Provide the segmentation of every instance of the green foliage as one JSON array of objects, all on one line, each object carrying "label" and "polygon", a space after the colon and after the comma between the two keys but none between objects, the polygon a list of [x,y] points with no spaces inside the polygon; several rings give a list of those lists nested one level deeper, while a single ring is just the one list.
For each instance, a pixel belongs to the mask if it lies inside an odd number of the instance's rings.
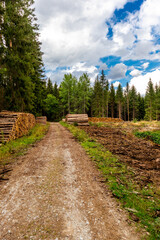
[{"label": "green foliage", "polygon": [[151,78],[148,83],[146,94],[145,98],[146,108],[146,112],[145,119],[152,121],[154,118],[154,113],[155,115],[154,109],[155,111],[154,106],[155,92],[153,84]]},{"label": "green foliage", "polygon": [[14,1],[9,0],[5,2],[3,10],[3,20],[4,21],[0,20],[1,33],[0,46],[2,40],[4,47],[1,49],[2,53],[0,59],[0,67],[1,65],[0,74],[1,79],[0,81],[0,85],[2,85],[2,96],[0,109],[5,109],[19,111],[29,111],[35,113],[39,109],[40,113],[42,109],[42,101],[38,100],[42,98],[42,90],[44,82],[43,79],[43,71],[42,54],[40,48],[40,44],[38,40],[38,27],[35,22],[36,20],[32,6],[35,1],[22,1],[18,0]]},{"label": "green foliage", "polygon": [[149,131],[145,131],[147,132],[135,132],[135,136],[141,138],[147,139],[152,141],[157,144],[160,144],[160,131],[153,132]]},{"label": "green foliage", "polygon": [[50,94],[54,95],[53,92],[54,94],[53,87],[52,83],[49,77],[46,90],[47,95]]},{"label": "green foliage", "polygon": [[92,96],[92,110],[93,116],[97,116],[98,117],[102,116],[101,109],[102,111],[101,105],[102,107],[102,100],[101,98],[102,94],[102,90],[100,82],[98,76],[97,77],[94,84]]},{"label": "green foliage", "polygon": [[133,121],[136,117],[137,109],[137,94],[136,89],[133,85],[129,93],[130,97],[130,111],[132,115],[131,114],[131,118]]},{"label": "green foliage", "polygon": [[77,100],[78,106],[78,111],[76,112],[81,113],[86,113],[88,110],[89,102],[91,94],[90,87],[90,80],[87,74],[85,73],[79,78],[78,87],[78,93],[77,91],[78,96]]},{"label": "green foliage", "polygon": [[53,94],[58,100],[59,98],[59,89],[57,83],[55,83],[53,87]]},{"label": "green foliage", "polygon": [[136,116],[138,121],[142,120],[143,118],[144,120],[145,112],[145,104],[144,97],[139,94],[138,93],[137,100],[137,115]]},{"label": "green foliage", "polygon": [[64,107],[64,110],[69,113],[74,112],[74,105],[76,102],[75,100],[76,96],[76,92],[77,80],[76,78],[71,75],[73,74],[65,74],[62,82],[60,88],[60,96],[62,103]]},{"label": "green foliage", "polygon": [[48,94],[46,99],[44,101],[44,106],[46,114],[48,118],[48,120],[54,121],[52,120],[58,120],[59,118],[59,116],[60,108],[58,99],[53,95],[52,94]]},{"label": "green foliage", "polygon": [[116,100],[118,104],[118,106],[119,118],[122,118],[122,111],[123,97],[123,92],[121,84],[119,84],[119,85],[116,92]]},{"label": "green foliage", "polygon": [[110,96],[109,100],[111,108],[111,117],[114,118],[115,114],[115,90],[113,84],[111,84],[110,92]]},{"label": "green foliage", "polygon": [[113,196],[119,200],[124,208],[129,212],[131,218],[136,218],[140,225],[146,229],[149,233],[149,236],[146,236],[145,239],[155,240],[156,239],[160,239],[160,220],[156,212],[160,210],[160,202],[159,197],[160,194],[153,185],[147,184],[143,188],[139,183],[139,181],[137,181],[135,172],[129,167],[120,161],[100,144],[93,139],[89,138],[87,134],[83,131],[76,127],[69,125],[65,123],[60,123],[69,129],[75,137],[79,140],[86,151],[93,161],[96,163],[104,178],[104,181],[109,187],[112,192]]}]

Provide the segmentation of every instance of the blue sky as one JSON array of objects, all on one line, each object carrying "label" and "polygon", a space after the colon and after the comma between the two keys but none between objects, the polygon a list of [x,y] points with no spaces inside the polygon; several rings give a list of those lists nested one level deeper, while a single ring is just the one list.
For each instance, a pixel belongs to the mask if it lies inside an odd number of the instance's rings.
[{"label": "blue sky", "polygon": [[144,94],[149,78],[151,78],[154,84],[159,83],[160,79],[160,15],[159,11],[160,7],[160,1],[158,0],[96,0],[58,0],[35,0],[36,12],[40,26],[42,49],[44,53],[44,60],[47,77],[50,77],[53,83],[55,82],[60,83],[65,73],[71,73],[78,78],[83,72],[87,72],[90,77],[92,84],[97,76],[104,69],[106,76],[109,80],[116,88],[120,82],[124,88],[128,81],[130,86],[135,85],[138,92]]}]

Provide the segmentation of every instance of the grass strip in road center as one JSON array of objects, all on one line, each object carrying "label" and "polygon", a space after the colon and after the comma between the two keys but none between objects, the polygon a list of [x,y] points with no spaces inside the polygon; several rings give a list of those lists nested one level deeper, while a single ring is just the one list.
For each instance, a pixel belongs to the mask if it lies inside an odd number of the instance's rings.
[{"label": "grass strip in road center", "polygon": [[143,187],[137,179],[137,174],[134,169],[131,168],[124,163],[123,163],[115,156],[95,140],[90,138],[87,133],[77,127],[61,122],[63,126],[68,128],[73,135],[81,144],[91,158],[97,165],[102,174],[103,174],[105,183],[107,184],[112,192],[113,196],[119,200],[124,208],[128,211],[131,219],[137,222],[138,227],[140,224],[148,233],[144,239],[155,240],[160,239],[160,193],[158,189],[152,184],[146,184]]}]

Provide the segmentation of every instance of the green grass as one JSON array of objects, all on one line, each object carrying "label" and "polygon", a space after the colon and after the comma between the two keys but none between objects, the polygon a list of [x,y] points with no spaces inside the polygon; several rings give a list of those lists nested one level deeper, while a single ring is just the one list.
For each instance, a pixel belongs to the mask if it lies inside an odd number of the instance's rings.
[{"label": "green grass", "polygon": [[131,218],[132,219],[138,222],[137,224],[143,227],[149,234],[149,236],[146,236],[145,239],[156,240],[160,239],[160,193],[154,185],[148,184],[143,187],[136,178],[136,173],[128,166],[118,160],[112,153],[108,151],[100,144],[93,139],[89,138],[87,134],[82,130],[74,126],[64,123],[60,123],[69,129],[74,136],[81,144],[91,158],[96,163],[104,178],[104,181],[109,188],[112,192],[113,196],[120,201],[123,207],[128,211]]},{"label": "green grass", "polygon": [[29,146],[37,141],[42,139],[48,130],[49,126],[49,124],[46,125],[36,124],[36,126],[26,135],[20,138],[9,142],[5,144],[2,144],[2,146],[0,146],[0,167],[4,166],[12,162],[14,162],[15,159],[14,158],[19,155],[23,155],[23,154],[27,148]]},{"label": "green grass", "polygon": [[138,132],[138,131],[134,133],[136,137],[145,139],[150,140],[157,144],[160,144],[160,131],[152,131]]}]

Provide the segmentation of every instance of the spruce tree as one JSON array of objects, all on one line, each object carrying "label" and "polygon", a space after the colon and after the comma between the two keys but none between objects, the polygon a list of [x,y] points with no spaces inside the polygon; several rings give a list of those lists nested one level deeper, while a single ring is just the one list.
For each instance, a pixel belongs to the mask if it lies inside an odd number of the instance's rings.
[{"label": "spruce tree", "polygon": [[153,84],[151,78],[148,83],[148,84],[146,92],[145,100],[146,106],[146,113],[145,118],[150,120],[151,122],[154,118],[154,105],[155,93]]},{"label": "spruce tree", "polygon": [[[42,87],[45,83],[43,79],[43,71],[42,54],[40,50],[40,44],[38,40],[38,26],[34,23],[36,19],[34,14],[34,10],[32,7],[33,1],[23,0],[25,1],[16,0],[14,1],[10,0],[6,0],[5,5],[3,19],[3,23],[1,24],[1,28],[3,35],[3,41],[5,44],[3,64],[2,66],[5,73],[4,82],[5,80],[5,101],[3,107],[9,110],[26,111],[30,111],[34,112],[37,104],[39,104],[37,100],[41,99],[42,102]],[[3,61],[0,59],[1,63]]]},{"label": "spruce tree", "polygon": [[104,117],[105,108],[106,104],[106,91],[105,93],[106,87],[106,78],[104,72],[104,70],[102,70],[100,78],[101,89],[102,93],[102,98],[101,102],[102,106],[101,105],[102,109],[102,117]]},{"label": "spruce tree", "polygon": [[113,84],[111,84],[110,93],[110,98],[109,102],[110,100],[111,112],[111,117],[114,118],[114,114],[115,110],[114,107],[115,109],[115,90]]},{"label": "spruce tree", "polygon": [[139,94],[141,93],[138,93],[137,100],[137,120],[139,121],[144,119],[145,113],[145,106],[144,97]]},{"label": "spruce tree", "polygon": [[93,90],[92,101],[92,112],[93,116],[98,117],[102,116],[101,115],[101,109],[102,103],[101,105],[102,97],[101,84],[97,75],[96,81],[95,79]]},{"label": "spruce tree", "polygon": [[118,113],[120,120],[122,117],[122,111],[123,97],[123,92],[121,84],[119,84],[119,85],[116,92],[116,99],[118,106]]},{"label": "spruce tree", "polygon": [[5,91],[5,73],[6,69],[4,65],[4,59],[5,47],[4,42],[3,29],[4,15],[5,7],[5,3],[6,2],[2,1],[0,3],[0,111],[1,111],[4,105]]},{"label": "spruce tree", "polygon": [[49,77],[48,81],[47,86],[46,92],[47,90],[47,95],[50,94],[54,95],[53,92],[54,94],[53,87],[52,83]]},{"label": "spruce tree", "polygon": [[126,87],[125,94],[127,106],[127,118],[129,122],[130,118],[130,108],[129,104],[130,100],[129,97],[129,93],[130,91],[128,82],[127,81]]},{"label": "spruce tree", "polygon": [[105,103],[106,107],[106,116],[108,119],[109,109],[109,82],[107,79],[106,83],[105,92],[105,99],[106,105]]},{"label": "spruce tree", "polygon": [[132,86],[130,92],[130,110],[131,108],[132,117],[131,117],[133,121],[136,117],[137,105],[137,94],[135,86]]},{"label": "spruce tree", "polygon": [[53,94],[58,100],[59,98],[59,89],[57,84],[56,81],[53,87]]},{"label": "spruce tree", "polygon": [[74,93],[75,87],[77,83],[77,79],[73,76],[71,75],[73,74],[65,74],[62,82],[60,88],[60,95],[62,103],[64,107],[64,110],[68,113],[74,112],[75,108],[74,105],[75,107],[75,101],[76,103],[75,99],[76,95]]},{"label": "spruce tree", "polygon": [[156,120],[159,120],[160,110],[160,85],[159,87],[156,83],[155,90],[155,94],[154,105],[156,117]]},{"label": "spruce tree", "polygon": [[89,105],[90,95],[90,80],[88,74],[84,73],[79,79],[79,85],[78,83],[79,89],[78,88],[79,92],[78,90],[79,103],[80,113],[87,113]]}]

